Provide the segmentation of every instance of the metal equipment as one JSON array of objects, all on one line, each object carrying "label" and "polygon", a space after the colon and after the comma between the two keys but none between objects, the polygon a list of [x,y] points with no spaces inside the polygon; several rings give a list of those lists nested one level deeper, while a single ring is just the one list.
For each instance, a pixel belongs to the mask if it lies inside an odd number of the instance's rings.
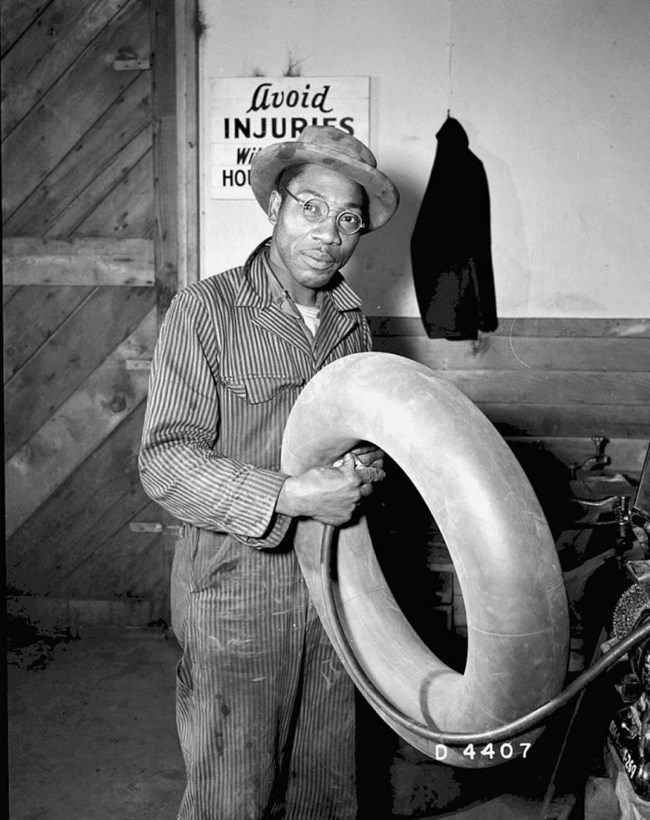
[{"label": "metal equipment", "polygon": [[[609,728],[609,737],[635,793],[644,800],[650,800],[650,638],[646,638],[630,651],[628,669],[621,676],[616,687],[620,697],[620,708],[612,718]],[[630,584],[620,597],[615,608],[612,621],[612,638],[609,644],[616,644],[642,625],[650,623],[650,549],[648,545],[650,530],[650,450],[649,446],[640,481],[634,497],[628,507],[622,524],[633,530],[644,550],[644,558],[626,561],[625,567]]]}]

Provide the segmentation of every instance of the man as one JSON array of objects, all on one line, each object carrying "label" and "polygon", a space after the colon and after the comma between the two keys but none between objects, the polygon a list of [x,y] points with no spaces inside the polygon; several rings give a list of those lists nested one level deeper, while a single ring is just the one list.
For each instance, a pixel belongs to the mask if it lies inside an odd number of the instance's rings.
[{"label": "man", "polygon": [[235,820],[282,817],[288,820],[350,820],[356,816],[353,688],[321,626],[309,598],[292,545],[293,523],[302,516],[338,526],[348,523],[362,499],[383,476],[381,453],[371,445],[362,445],[335,462],[291,478],[279,472],[282,435],[290,410],[303,386],[321,368],[340,357],[370,349],[371,336],[358,299],[338,272],[353,254],[362,233],[377,229],[394,214],[399,194],[364,144],[336,128],[311,126],[296,141],[268,146],[257,155],[251,169],[251,188],[273,227],[272,237],[257,248],[243,266],[193,284],[177,295],[167,314],[155,352],[140,461],[142,481],[147,493],[183,522],[172,569],[172,625],[184,651],[177,674],[177,722],[188,778],[179,816],[184,820]]}]

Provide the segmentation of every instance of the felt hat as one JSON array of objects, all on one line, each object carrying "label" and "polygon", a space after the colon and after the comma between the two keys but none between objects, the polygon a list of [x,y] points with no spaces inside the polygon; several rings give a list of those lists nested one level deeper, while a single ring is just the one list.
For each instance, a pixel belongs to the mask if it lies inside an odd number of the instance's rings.
[{"label": "felt hat", "polygon": [[270,197],[280,173],[290,167],[306,163],[317,164],[334,170],[359,184],[365,189],[368,199],[368,223],[367,230],[372,231],[384,225],[396,211],[399,201],[399,192],[391,180],[378,170],[375,156],[363,143],[353,136],[332,126],[307,126],[296,140],[277,143],[265,147],[255,155],[251,165],[251,187],[260,206],[267,212]]}]

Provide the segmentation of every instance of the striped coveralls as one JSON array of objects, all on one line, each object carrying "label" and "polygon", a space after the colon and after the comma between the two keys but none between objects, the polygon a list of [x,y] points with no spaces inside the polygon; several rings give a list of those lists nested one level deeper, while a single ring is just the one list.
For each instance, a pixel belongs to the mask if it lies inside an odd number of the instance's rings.
[{"label": "striped coveralls", "polygon": [[290,820],[351,820],[356,817],[354,691],[315,614],[292,547],[292,520],[273,511],[285,476],[280,473],[281,440],[288,415],[303,386],[320,368],[343,356],[371,349],[371,336],[357,297],[338,273],[319,297],[320,321],[315,340],[267,264],[267,246],[260,246],[243,266],[193,284],[176,295],[163,324],[154,357],[140,459],[141,480],[148,494],[183,522],[172,568],[172,625],[184,652],[177,670],[177,727],[188,774],[178,820],[232,820],[279,818]]}]

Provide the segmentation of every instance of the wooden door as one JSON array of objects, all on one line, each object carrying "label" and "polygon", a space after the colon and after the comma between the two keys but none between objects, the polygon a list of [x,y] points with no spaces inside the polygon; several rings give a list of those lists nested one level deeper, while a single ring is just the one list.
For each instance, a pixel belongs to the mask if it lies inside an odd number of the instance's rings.
[{"label": "wooden door", "polygon": [[[11,605],[34,618],[65,624],[144,624],[166,616],[169,562],[164,534],[175,527],[145,495],[139,480],[137,461],[150,363],[159,320],[177,287],[177,267],[169,241],[158,237],[176,234],[175,218],[174,65],[173,52],[174,4],[141,0],[2,0],[3,259],[4,263],[5,437],[7,567]],[[171,205],[159,206],[162,185]]]}]

